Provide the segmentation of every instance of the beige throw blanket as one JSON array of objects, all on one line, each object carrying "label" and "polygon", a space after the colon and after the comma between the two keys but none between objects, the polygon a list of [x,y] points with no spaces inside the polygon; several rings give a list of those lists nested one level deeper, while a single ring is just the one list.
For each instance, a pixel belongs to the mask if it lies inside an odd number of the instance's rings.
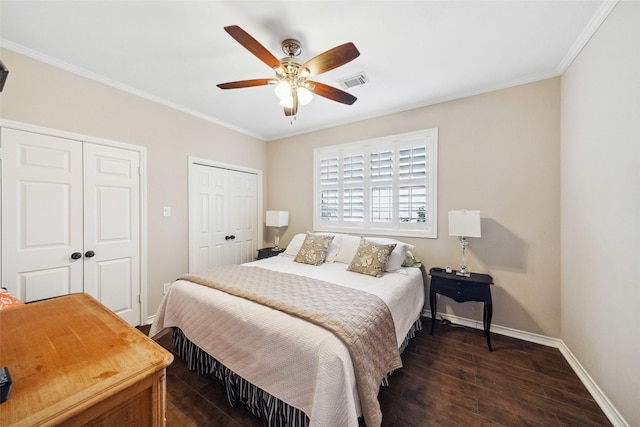
[{"label": "beige throw blanket", "polygon": [[181,279],[207,286],[295,315],[331,331],[343,341],[349,350],[354,368],[358,394],[365,421],[368,426],[379,426],[383,420],[377,396],[382,378],[390,371],[401,367],[402,363],[396,341],[394,323],[387,305],[377,296],[361,291],[298,275],[239,265],[227,265],[201,273],[184,275]]}]

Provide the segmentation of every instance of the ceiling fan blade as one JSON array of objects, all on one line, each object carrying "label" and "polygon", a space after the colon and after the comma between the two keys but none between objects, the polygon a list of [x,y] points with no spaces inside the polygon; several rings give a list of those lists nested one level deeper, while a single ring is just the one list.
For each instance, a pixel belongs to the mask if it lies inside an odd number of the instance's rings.
[{"label": "ceiling fan blade", "polygon": [[357,99],[356,97],[348,93],[334,87],[321,83],[313,81],[307,81],[311,84],[314,85],[313,89],[308,89],[315,94],[332,100],[338,102],[349,105],[352,105]]},{"label": "ceiling fan blade", "polygon": [[311,76],[323,73],[338,67],[347,63],[358,57],[361,54],[353,43],[349,42],[331,49],[314,57],[301,66],[300,69],[309,68]]},{"label": "ceiling fan blade", "polygon": [[258,79],[246,80],[224,83],[216,85],[221,89],[233,89],[249,87],[268,85],[275,82],[275,80],[266,78],[264,79]]},{"label": "ceiling fan blade", "polygon": [[270,67],[273,68],[280,66],[280,61],[254,38],[241,28],[238,26],[234,25],[225,27],[224,28],[234,39],[248,50],[259,59]]}]

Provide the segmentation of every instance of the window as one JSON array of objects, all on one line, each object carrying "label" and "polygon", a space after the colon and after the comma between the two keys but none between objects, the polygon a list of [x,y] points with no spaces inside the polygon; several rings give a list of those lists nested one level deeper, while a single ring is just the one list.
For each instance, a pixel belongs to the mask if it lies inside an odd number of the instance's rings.
[{"label": "window", "polygon": [[320,231],[373,233],[371,234],[437,238],[437,128],[347,144],[314,149],[314,229]]}]

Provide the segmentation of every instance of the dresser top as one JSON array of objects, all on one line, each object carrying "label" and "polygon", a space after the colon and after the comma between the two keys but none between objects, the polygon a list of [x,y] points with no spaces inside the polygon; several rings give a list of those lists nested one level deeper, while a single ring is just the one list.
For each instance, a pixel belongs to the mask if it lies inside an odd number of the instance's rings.
[{"label": "dresser top", "polygon": [[87,294],[78,293],[0,311],[0,366],[8,366],[13,382],[10,398],[0,405],[0,425],[37,425],[62,421],[71,414],[87,408],[95,402],[116,394],[143,378],[165,368],[172,362],[174,356],[141,332],[132,327]]}]

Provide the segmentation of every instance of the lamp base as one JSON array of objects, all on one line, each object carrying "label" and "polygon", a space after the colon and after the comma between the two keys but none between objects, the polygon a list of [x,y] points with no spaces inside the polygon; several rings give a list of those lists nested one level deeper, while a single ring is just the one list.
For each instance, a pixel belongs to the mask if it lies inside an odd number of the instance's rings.
[{"label": "lamp base", "polygon": [[457,276],[470,277],[470,273],[465,265],[462,265],[460,269],[461,270],[456,271],[456,274]]}]

